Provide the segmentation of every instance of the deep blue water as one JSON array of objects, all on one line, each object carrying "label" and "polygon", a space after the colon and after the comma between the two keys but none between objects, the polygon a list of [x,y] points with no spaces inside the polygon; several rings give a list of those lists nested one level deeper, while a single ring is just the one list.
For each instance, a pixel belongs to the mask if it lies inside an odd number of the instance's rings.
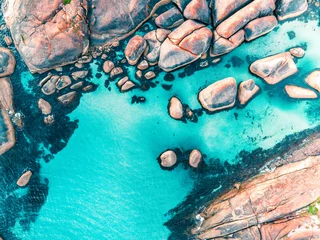
[{"label": "deep blue water", "polygon": [[[176,71],[172,88],[168,92],[159,86],[165,81],[163,72],[154,81],[160,81],[158,86],[146,92],[138,90],[123,94],[119,93],[113,82],[109,92],[104,86],[105,75],[102,79],[95,77],[101,62],[97,61],[91,64],[92,74],[92,82],[98,85],[96,90],[82,96],[78,107],[70,113],[63,109],[60,115],[67,114],[70,119],[62,117],[56,121],[59,126],[54,131],[47,127],[41,125],[41,121],[30,124],[31,119],[26,118],[26,131],[18,134],[18,140],[23,139],[24,146],[20,148],[30,152],[32,168],[39,171],[29,188],[17,189],[12,185],[3,191],[2,202],[8,213],[3,215],[5,219],[11,214],[12,219],[4,224],[0,229],[6,232],[8,239],[14,239],[13,235],[20,239],[165,239],[171,234],[163,224],[172,217],[168,212],[192,194],[195,182],[199,184],[202,173],[186,169],[182,163],[172,171],[165,171],[160,168],[156,159],[162,151],[168,148],[178,148],[184,151],[197,148],[207,155],[206,162],[209,166],[217,163],[213,159],[234,164],[240,162],[239,153],[244,150],[249,152],[258,148],[267,149],[272,147],[286,136],[318,125],[319,118],[316,113],[320,101],[300,101],[288,99],[283,89],[285,84],[292,83],[303,85],[305,76],[316,68],[320,68],[319,56],[320,48],[317,38],[320,32],[316,21],[303,22],[299,21],[291,21],[283,24],[275,31],[251,43],[243,45],[222,59],[219,64],[203,69],[183,78],[177,76],[185,70]],[[193,109],[201,108],[196,98],[200,88],[207,86],[213,82],[231,76],[235,77],[238,82],[253,78],[262,89],[261,93],[243,109],[236,108],[211,115],[203,114],[197,123],[184,123],[171,119],[167,112],[167,102],[174,94]],[[307,46],[306,56],[297,62],[299,73],[275,86],[269,86],[248,72],[248,67],[253,60],[284,51],[299,45]],[[33,91],[38,79],[23,68],[14,76],[22,81],[17,87],[25,92],[15,96],[29,96],[29,101],[34,102],[29,111],[36,111],[36,101],[41,94]],[[142,104],[131,104],[132,95],[144,96],[148,100]],[[30,166],[21,157],[17,164],[19,170]],[[296,37],[290,40],[287,31],[296,31]],[[2,167],[8,169],[5,165],[11,161],[8,156],[2,163]],[[18,101],[19,110],[27,109],[24,104]],[[33,133],[31,129],[39,129],[37,133]],[[40,141],[33,144],[34,138]],[[212,173],[218,176],[220,171]],[[19,204],[24,204],[20,210]],[[0,187],[4,188],[4,182]]]}]

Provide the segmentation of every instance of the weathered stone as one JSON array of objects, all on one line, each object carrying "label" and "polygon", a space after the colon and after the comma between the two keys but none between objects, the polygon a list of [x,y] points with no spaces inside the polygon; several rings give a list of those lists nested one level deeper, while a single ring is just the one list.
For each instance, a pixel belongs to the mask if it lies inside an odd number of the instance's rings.
[{"label": "weathered stone", "polygon": [[221,36],[227,39],[229,38],[241,29],[251,21],[259,17],[267,16],[275,10],[275,4],[274,0],[255,0],[244,7],[228,18],[218,25],[216,29],[217,33]]},{"label": "weathered stone", "polygon": [[86,77],[88,75],[88,71],[84,70],[82,71],[77,71],[72,73],[72,78],[75,80],[82,79]]},{"label": "weathered stone", "polygon": [[277,25],[278,24],[277,20],[275,16],[265,16],[267,17],[258,18],[250,22],[246,25],[244,29],[245,33],[245,37],[246,41],[251,41],[259,37],[268,33],[274,29]]},{"label": "weathered stone", "polygon": [[240,30],[231,37],[228,39],[226,39],[222,37],[215,31],[214,32],[213,43],[210,52],[210,56],[212,57],[216,57],[221,55],[226,54],[230,52],[236,48],[244,42],[245,36],[244,38],[245,33],[244,30]]},{"label": "weathered stone", "polygon": [[320,92],[320,70],[316,70],[314,71],[310,74],[308,75],[306,79],[306,83],[310,86],[315,89],[319,92]]},{"label": "weathered stone", "polygon": [[120,91],[122,92],[126,92],[131,90],[136,87],[135,83],[130,80],[127,81],[121,86]]},{"label": "weathered stone", "polygon": [[49,125],[53,124],[55,120],[54,121],[54,116],[52,115],[47,115],[49,116],[45,116],[44,119],[44,123],[48,125]]},{"label": "weathered stone", "polygon": [[194,168],[197,168],[199,165],[202,159],[202,155],[200,151],[196,149],[195,149],[190,153],[189,160],[189,165]]},{"label": "weathered stone", "polygon": [[152,79],[156,77],[156,74],[152,71],[148,71],[148,72],[144,74],[144,77],[148,80]]},{"label": "weathered stone", "polygon": [[198,100],[199,100],[202,106],[202,107],[211,112],[233,107],[234,106],[237,93],[237,87],[235,79],[231,77],[224,79],[216,82],[210,85],[201,91],[200,92],[198,96]]},{"label": "weathered stone", "polygon": [[148,46],[146,51],[145,52],[145,58],[147,59],[151,66],[157,64],[159,59],[160,52],[160,48],[162,43],[166,38],[171,31],[163,29],[156,29],[158,30],[154,30],[147,33],[144,37],[146,39]]},{"label": "weathered stone", "polygon": [[210,11],[209,6],[207,0],[192,0],[186,7],[184,10],[183,14],[185,18],[193,20],[197,20],[204,23],[209,24],[211,16],[210,15]]},{"label": "weathered stone", "polygon": [[103,65],[103,71],[106,73],[110,73],[112,69],[114,69],[115,66],[113,62],[109,60],[106,60]]},{"label": "weathered stone", "polygon": [[251,2],[253,0],[227,0],[229,1],[223,0],[212,0],[211,3],[212,12],[213,22],[214,26],[216,26],[221,22],[239,10],[247,4]]},{"label": "weathered stone", "polygon": [[137,67],[139,70],[144,70],[148,68],[149,66],[148,62],[145,60],[144,60],[140,62]]},{"label": "weathered stone", "polygon": [[155,24],[160,28],[169,29],[181,25],[184,21],[183,15],[181,13],[176,7],[174,7],[161,14],[155,19]]},{"label": "weathered stone", "polygon": [[112,69],[110,73],[110,78],[113,78],[123,73],[123,69],[120,67],[116,67]]},{"label": "weathered stone", "polygon": [[142,78],[142,72],[143,71],[139,70],[135,72],[137,73],[135,74],[138,79]]},{"label": "weathered stone", "polygon": [[62,72],[63,70],[63,68],[61,67],[56,67],[54,70],[58,72]]},{"label": "weathered stone", "polygon": [[196,30],[201,28],[205,26],[205,25],[192,20],[187,20],[181,25],[169,34],[168,36],[173,43],[177,45],[187,36],[189,35]]},{"label": "weathered stone", "polygon": [[277,6],[276,13],[279,20],[284,20],[290,18],[296,17],[302,14],[308,9],[308,5],[307,0],[281,0],[277,1]]},{"label": "weathered stone", "polygon": [[64,105],[70,104],[75,98],[76,97],[76,93],[77,92],[73,91],[71,92],[70,92],[61,96],[58,97],[58,101]]},{"label": "weathered stone", "polygon": [[5,35],[4,40],[7,46],[10,46],[13,42],[10,36],[6,36]]},{"label": "weathered stone", "polygon": [[175,152],[172,151],[172,150],[168,150],[164,152],[160,155],[161,165],[162,167],[166,167],[167,168],[172,167],[176,164],[177,160],[177,156],[176,156]]},{"label": "weathered stone", "polygon": [[175,119],[179,120],[183,118],[183,107],[181,101],[176,97],[172,97],[169,102],[169,107],[168,105],[169,111],[169,115],[174,119]]},{"label": "weathered stone", "polygon": [[49,95],[53,94],[56,90],[56,85],[57,81],[61,78],[59,76],[53,75],[55,76],[51,76],[49,80],[46,81],[44,85],[43,84],[41,91],[42,89],[42,91],[45,95]]},{"label": "weathered stone", "polygon": [[286,84],[285,89],[287,93],[291,98],[300,99],[313,99],[318,97],[316,93],[313,91],[309,89],[296,86],[292,85],[287,85]]},{"label": "weathered stone", "polygon": [[78,82],[72,85],[70,88],[72,90],[78,89],[83,87],[83,83],[85,82],[81,81],[79,82]]},{"label": "weathered stone", "polygon": [[38,107],[41,111],[43,115],[46,115],[51,114],[51,107],[50,103],[41,98],[40,98],[38,102]]},{"label": "weathered stone", "polygon": [[86,86],[82,89],[84,92],[88,92],[93,89],[93,85],[92,84],[90,84]]},{"label": "weathered stone", "polygon": [[12,52],[12,51],[6,48],[0,47],[0,77],[5,77],[10,75],[14,72],[16,64],[16,61]]},{"label": "weathered stone", "polygon": [[296,73],[298,70],[294,62],[290,53],[288,52],[284,52],[286,53],[282,53],[265,58],[256,61],[252,63],[250,67],[250,71],[254,74],[264,79],[267,83],[271,84],[275,84],[292,75]]},{"label": "weathered stone", "polygon": [[59,90],[63,89],[69,86],[69,84],[70,86],[72,82],[69,76],[61,76],[56,83],[56,89]]},{"label": "weathered stone", "polygon": [[289,50],[291,55],[298,58],[302,58],[305,54],[304,48],[303,50],[301,47],[295,47],[297,48],[292,48]]},{"label": "weathered stone", "polygon": [[87,0],[72,0],[69,4],[65,4],[60,0],[50,1],[52,0],[41,0],[43,1],[33,0],[28,1],[20,0],[9,0],[4,3],[3,8],[4,18],[10,30],[16,46],[21,56],[29,68],[31,72],[43,72],[50,69],[76,61],[78,57],[87,52],[89,45],[89,28],[86,20],[87,16],[88,8]]},{"label": "weathered stone", "polygon": [[239,104],[244,105],[249,101],[250,101],[253,96],[260,90],[259,85],[258,87],[253,79],[249,79],[240,83],[238,93]]},{"label": "weathered stone", "polygon": [[120,87],[124,85],[124,84],[130,79],[126,76],[122,78],[117,82],[117,86]]},{"label": "weathered stone", "polygon": [[18,186],[22,187],[26,186],[29,182],[31,177],[32,177],[32,172],[29,170],[27,171],[21,175],[22,176],[18,179],[17,184]]},{"label": "weathered stone", "polygon": [[186,7],[192,0],[172,0],[172,2],[176,4],[180,10],[182,13]]},{"label": "weathered stone", "polygon": [[136,64],[141,56],[144,52],[147,46],[146,40],[142,37],[138,35],[135,35],[134,37],[130,39],[125,49],[125,53],[124,51],[127,60],[130,65],[136,65]]},{"label": "weathered stone", "polygon": [[90,63],[92,60],[92,55],[86,55],[82,56],[81,58],[79,58],[77,62],[81,64],[83,64]]}]

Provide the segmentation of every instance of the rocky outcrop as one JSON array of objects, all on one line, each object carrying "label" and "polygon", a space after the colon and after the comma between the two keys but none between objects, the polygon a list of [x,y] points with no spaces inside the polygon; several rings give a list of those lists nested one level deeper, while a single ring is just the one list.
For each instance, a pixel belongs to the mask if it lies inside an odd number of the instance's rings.
[{"label": "rocky outcrop", "polygon": [[32,172],[29,170],[27,171],[21,175],[22,176],[18,179],[17,184],[18,186],[22,187],[26,186],[29,182],[32,176]]},{"label": "rocky outcrop", "polygon": [[172,97],[169,101],[168,110],[169,108],[169,115],[174,119],[179,120],[183,118],[183,107],[181,101],[176,97]]},{"label": "rocky outcrop", "polygon": [[115,66],[113,62],[109,60],[106,60],[103,65],[103,71],[106,73],[110,73],[111,71]]},{"label": "rocky outcrop", "polygon": [[192,62],[200,58],[202,54],[206,52],[209,48],[212,36],[211,30],[203,25],[192,20],[187,20],[175,30],[169,34],[167,39],[162,43],[160,50],[159,67],[168,72],[176,69]]},{"label": "rocky outcrop", "polygon": [[188,19],[195,20],[208,24],[211,22],[211,16],[209,6],[209,4],[207,0],[191,0],[190,3],[188,3],[183,12],[184,17]]},{"label": "rocky outcrop", "polygon": [[203,108],[211,112],[213,112],[233,107],[235,103],[237,92],[237,87],[235,79],[231,77],[224,79],[216,82],[210,85],[201,91],[200,92],[198,96],[198,99],[201,104]]},{"label": "rocky outcrop", "polygon": [[283,20],[301,15],[303,13],[308,9],[308,5],[307,0],[279,0],[277,3],[277,8],[276,13],[279,20]]},{"label": "rocky outcrop", "polygon": [[[320,179],[320,156],[309,157],[299,162],[287,164],[284,166],[276,168],[273,172],[262,174],[249,180],[218,198],[203,210],[200,214],[201,218],[200,225],[192,230],[197,239],[227,239],[235,239],[232,237],[240,237],[240,239],[246,239],[263,240],[276,239],[287,236],[291,232],[297,236],[314,236],[319,233],[311,231],[312,227],[304,228],[303,225],[313,220],[305,207],[318,200],[320,194],[320,190],[317,183]],[[290,239],[300,239],[298,238],[287,238]]]},{"label": "rocky outcrop", "polygon": [[155,20],[155,24],[160,28],[169,29],[181,25],[184,21],[183,15],[181,13],[176,7],[172,7],[172,8],[159,15]]},{"label": "rocky outcrop", "polygon": [[12,51],[6,48],[0,47],[0,77],[5,77],[10,75],[14,72],[16,64],[16,61],[12,52]]},{"label": "rocky outcrop", "polygon": [[306,81],[307,84],[318,91],[319,93],[320,91],[320,70],[316,70],[314,71],[307,76]]},{"label": "rocky outcrop", "polygon": [[189,165],[194,168],[197,168],[199,165],[202,159],[202,155],[200,151],[196,149],[195,149],[191,151],[189,158]]},{"label": "rocky outcrop", "polygon": [[318,97],[316,93],[313,91],[309,89],[296,86],[292,85],[286,85],[285,88],[285,90],[287,93],[291,98],[300,99],[313,99]]},{"label": "rocky outcrop", "polygon": [[76,92],[74,91],[72,91],[70,92],[58,97],[58,100],[61,104],[66,105],[70,104],[75,98],[76,96]]},{"label": "rocky outcrop", "polygon": [[249,79],[240,83],[238,93],[238,98],[240,105],[244,105],[248,103],[252,98],[252,97],[258,93],[260,89],[259,86],[258,87],[253,79]]},{"label": "rocky outcrop", "polygon": [[136,65],[140,57],[141,57],[145,50],[147,46],[146,40],[142,37],[138,35],[136,35],[130,39],[125,49],[125,53],[124,51],[127,60],[130,65]]},{"label": "rocky outcrop", "polygon": [[216,57],[221,55],[226,54],[230,52],[236,48],[244,42],[245,38],[245,34],[244,30],[240,30],[228,39],[221,37],[215,30],[214,32],[213,41],[210,52],[210,56],[212,57]]},{"label": "rocky outcrop", "polygon": [[88,4],[86,0],[73,0],[67,4],[62,0],[58,0],[52,1],[48,0],[38,1],[34,0],[26,1],[20,0],[16,1],[10,0],[6,0],[3,5],[3,11],[5,20],[11,31],[14,42],[21,56],[25,61],[31,72],[43,72],[50,69],[76,61],[78,57],[87,52],[89,45],[89,31],[87,21]]},{"label": "rocky outcrop", "polygon": [[38,107],[41,111],[43,115],[46,115],[51,114],[51,108],[52,110],[50,103],[49,103],[43,99],[41,97],[38,102]]},{"label": "rocky outcrop", "polygon": [[302,58],[305,54],[304,48],[303,50],[301,47],[295,47],[297,48],[292,48],[289,50],[291,55],[298,58]]},{"label": "rocky outcrop", "polygon": [[71,77],[64,75],[66,76],[61,76],[56,83],[56,88],[57,90],[61,90],[69,86],[69,84],[70,86],[72,82],[70,78]]},{"label": "rocky outcrop", "polygon": [[274,29],[277,25],[278,24],[277,20],[275,16],[265,16],[267,17],[258,18],[250,22],[246,25],[244,29],[245,33],[245,40],[247,41],[251,41],[259,37],[268,33]]},{"label": "rocky outcrop", "polygon": [[173,167],[176,163],[177,161],[177,157],[175,153],[171,150],[168,150],[164,152],[160,155],[161,166],[167,168]]},{"label": "rocky outcrop", "polygon": [[271,84],[275,84],[292,75],[296,73],[298,70],[294,62],[290,53],[288,52],[284,52],[286,53],[282,53],[265,58],[256,61],[250,65],[250,71],[254,74],[264,79],[267,83]]}]

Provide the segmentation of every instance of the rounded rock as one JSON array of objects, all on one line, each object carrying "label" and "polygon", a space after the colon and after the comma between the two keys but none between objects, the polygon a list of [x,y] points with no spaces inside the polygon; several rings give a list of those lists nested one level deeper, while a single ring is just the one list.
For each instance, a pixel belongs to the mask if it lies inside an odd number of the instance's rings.
[{"label": "rounded rock", "polygon": [[164,152],[160,155],[161,165],[162,167],[169,168],[175,165],[177,161],[177,157],[175,153],[171,150],[168,150]]},{"label": "rounded rock", "polygon": [[176,97],[172,97],[169,102],[169,115],[174,119],[178,120],[182,119],[183,115],[183,107],[181,101]]},{"label": "rounded rock", "polygon": [[32,172],[29,170],[27,171],[21,175],[21,176],[18,180],[16,184],[21,187],[22,187],[26,186],[29,182],[31,177],[32,177]]},{"label": "rounded rock", "polygon": [[200,151],[196,149],[194,149],[190,154],[189,159],[189,163],[191,167],[196,168],[198,167],[202,159],[202,155]]}]

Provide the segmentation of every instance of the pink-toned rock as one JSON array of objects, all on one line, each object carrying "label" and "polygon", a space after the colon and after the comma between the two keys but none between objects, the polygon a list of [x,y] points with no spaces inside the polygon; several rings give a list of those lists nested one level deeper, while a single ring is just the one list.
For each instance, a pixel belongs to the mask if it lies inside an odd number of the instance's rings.
[{"label": "pink-toned rock", "polygon": [[148,68],[149,66],[148,62],[145,60],[144,60],[140,62],[137,67],[139,70],[144,70]]},{"label": "pink-toned rock", "polygon": [[298,70],[296,66],[290,53],[289,52],[285,52],[283,53],[282,53],[265,58],[256,61],[252,63],[250,67],[250,71],[254,74],[262,78],[269,84],[275,84],[292,75],[296,73]]},{"label": "pink-toned rock", "polygon": [[195,149],[190,153],[189,160],[189,165],[194,168],[197,168],[199,165],[202,159],[202,155],[200,151],[196,149]]},{"label": "pink-toned rock", "polygon": [[173,7],[158,16],[155,20],[155,24],[160,28],[169,29],[181,25],[184,21],[183,15],[181,13],[176,7]]},{"label": "pink-toned rock", "polygon": [[50,103],[41,98],[40,98],[38,102],[38,107],[41,111],[43,115],[46,115],[51,114],[51,107]]},{"label": "pink-toned rock", "polygon": [[192,0],[172,0],[172,2],[176,4],[180,10],[182,13],[186,7]]},{"label": "pink-toned rock", "polygon": [[121,74],[123,73],[123,69],[120,67],[116,67],[112,69],[110,73],[110,78],[112,78],[116,77]]},{"label": "pink-toned rock", "polygon": [[253,79],[249,79],[240,83],[238,93],[239,104],[244,105],[249,101],[250,101],[252,97],[256,94],[257,94],[260,89],[259,86],[258,87]]},{"label": "pink-toned rock", "polygon": [[307,0],[280,0],[277,2],[277,6],[276,13],[279,20],[284,20],[290,18],[296,17],[302,14],[308,9],[308,5]]},{"label": "pink-toned rock", "polygon": [[14,72],[16,64],[16,61],[14,56],[11,50],[8,49],[3,47],[0,47],[0,77],[5,77],[10,75]]},{"label": "pink-toned rock", "polygon": [[66,105],[70,104],[75,98],[76,97],[76,93],[77,92],[73,91],[71,92],[70,92],[58,97],[58,100],[61,104]]},{"label": "pink-toned rock", "polygon": [[179,120],[183,118],[183,107],[181,101],[176,97],[172,97],[169,102],[168,108],[169,110],[169,115],[174,119]]},{"label": "pink-toned rock", "polygon": [[221,22],[239,10],[247,4],[251,2],[251,0],[227,0],[229,1],[223,0],[212,0],[211,3],[212,12],[213,22],[214,26],[216,26]]},{"label": "pink-toned rock", "polygon": [[193,54],[197,55],[201,55],[207,51],[208,50],[211,43],[212,36],[212,32],[209,28],[205,27],[196,30],[189,35],[184,38],[179,44],[179,47],[192,53]]},{"label": "pink-toned rock", "polygon": [[195,20],[208,24],[212,21],[210,21],[211,16],[210,15],[210,11],[207,0],[192,0],[186,7],[184,10],[183,14],[185,18],[193,20]]},{"label": "pink-toned rock", "polygon": [[16,184],[21,187],[22,187],[26,186],[29,182],[31,177],[32,177],[32,172],[29,170],[27,171],[21,175],[21,176],[18,180]]},{"label": "pink-toned rock", "polygon": [[56,83],[56,89],[59,90],[63,89],[69,86],[69,84],[70,86],[72,82],[69,76],[61,76]]},{"label": "pink-toned rock", "polygon": [[121,86],[120,91],[122,92],[126,92],[132,90],[134,87],[135,89],[135,83],[130,80],[127,81]]},{"label": "pink-toned rock", "polygon": [[166,167],[167,168],[171,167],[175,165],[177,161],[177,157],[175,153],[171,150],[168,150],[164,152],[160,155],[160,158],[162,167]]},{"label": "pink-toned rock", "polygon": [[77,71],[72,73],[72,78],[75,80],[81,79],[85,78],[88,74],[88,71],[82,70],[84,71]]},{"label": "pink-toned rock", "polygon": [[79,81],[81,82],[78,82],[72,85],[70,88],[72,90],[78,89],[83,87],[84,82],[83,81]]},{"label": "pink-toned rock", "polygon": [[151,66],[156,65],[158,62],[160,53],[160,49],[161,45],[171,31],[169,30],[161,29],[157,29],[151,31],[146,34],[145,34],[144,38],[146,39],[147,43],[147,49],[145,52],[145,57]]},{"label": "pink-toned rock", "polygon": [[305,54],[304,48],[303,50],[301,47],[296,47],[298,48],[292,48],[289,50],[291,55],[298,58],[302,58]]},{"label": "pink-toned rock", "polygon": [[320,70],[316,70],[314,71],[310,74],[308,75],[306,79],[306,83],[310,86],[315,89],[319,92],[320,92]]},{"label": "pink-toned rock", "polygon": [[215,31],[214,30],[213,42],[211,47],[210,54],[211,57],[215,57],[226,54],[230,52],[236,48],[244,42],[245,36],[244,38],[245,33],[244,30],[240,30],[231,37],[228,39],[226,39],[222,37]]},{"label": "pink-toned rock", "polygon": [[49,125],[53,124],[55,120],[54,121],[54,116],[52,115],[47,115],[49,116],[45,116],[44,119],[44,123],[48,125]]},{"label": "pink-toned rock", "polygon": [[292,85],[286,85],[285,88],[285,90],[287,93],[291,98],[300,99],[313,99],[318,97],[316,93],[313,91],[309,89],[296,86]]},{"label": "pink-toned rock", "polygon": [[42,91],[45,95],[49,95],[53,94],[56,90],[56,85],[57,81],[61,78],[59,76],[53,75],[55,76],[51,76],[50,75],[49,80],[46,81],[42,87]]},{"label": "pink-toned rock", "polygon": [[129,79],[128,76],[126,76],[122,78],[117,82],[117,86],[120,87],[124,85]]},{"label": "pink-toned rock", "polygon": [[144,52],[147,46],[146,40],[142,37],[138,35],[136,35],[130,39],[126,47],[124,52],[127,60],[130,65],[136,65],[139,59]]},{"label": "pink-toned rock", "polygon": [[217,33],[221,36],[227,39],[229,38],[241,29],[251,21],[259,17],[267,16],[268,15],[274,11],[276,6],[274,0],[255,0],[244,7],[218,25],[216,29]]},{"label": "pink-toned rock", "polygon": [[5,35],[4,40],[7,46],[10,46],[13,42],[11,37],[10,36],[6,36]]},{"label": "pink-toned rock", "polygon": [[144,77],[148,80],[152,79],[156,77],[156,74],[152,71],[148,71],[148,72],[144,74]]},{"label": "pink-toned rock", "polygon": [[205,25],[192,20],[187,20],[181,25],[169,34],[168,37],[174,44],[178,45],[185,37],[189,35],[196,30],[201,28],[205,26]]},{"label": "pink-toned rock", "polygon": [[202,107],[211,112],[212,112],[229,108],[233,107],[235,103],[237,92],[237,87],[235,79],[231,77],[215,82],[204,89],[200,91],[199,96],[198,94],[198,99],[202,106]]},{"label": "pink-toned rock", "polygon": [[110,73],[111,71],[115,66],[113,62],[109,60],[106,60],[103,65],[103,71],[106,73]]},{"label": "pink-toned rock", "polygon": [[268,33],[274,29],[277,26],[278,22],[275,16],[265,16],[267,17],[258,18],[250,22],[246,25],[244,29],[245,33],[245,37],[246,41],[251,41],[259,37]]}]

